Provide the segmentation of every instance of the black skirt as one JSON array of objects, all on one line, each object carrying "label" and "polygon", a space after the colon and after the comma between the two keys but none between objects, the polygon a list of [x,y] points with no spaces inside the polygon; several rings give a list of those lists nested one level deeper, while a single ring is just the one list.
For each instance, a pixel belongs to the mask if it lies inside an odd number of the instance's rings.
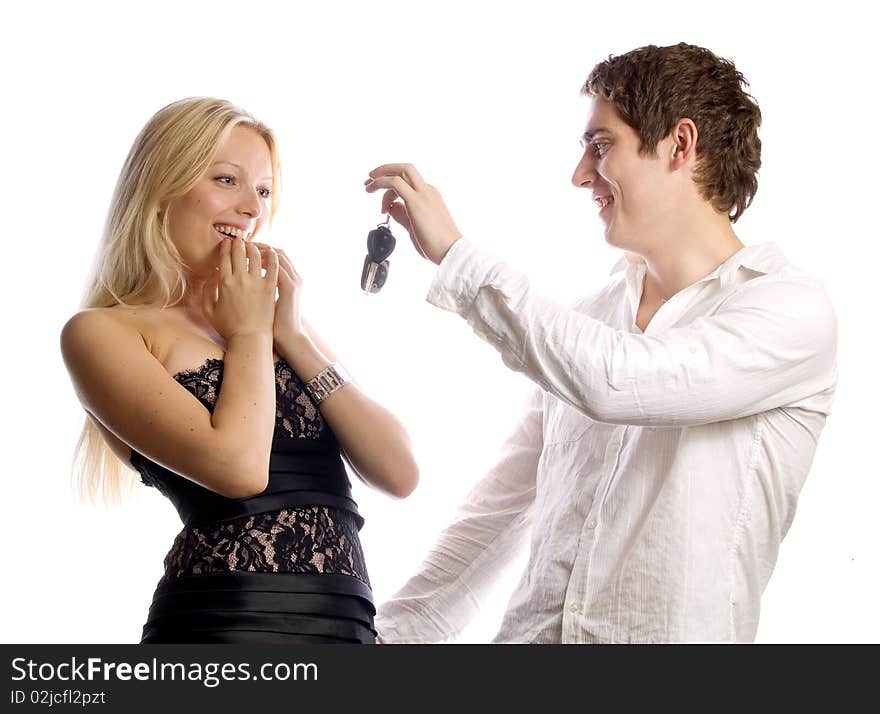
[{"label": "black skirt", "polygon": [[157,587],[142,635],[141,643],[259,643],[314,644],[329,643],[374,644],[376,632],[373,628],[374,607],[370,588],[355,577],[337,574],[228,572],[214,574],[182,576],[171,580],[163,579]]}]

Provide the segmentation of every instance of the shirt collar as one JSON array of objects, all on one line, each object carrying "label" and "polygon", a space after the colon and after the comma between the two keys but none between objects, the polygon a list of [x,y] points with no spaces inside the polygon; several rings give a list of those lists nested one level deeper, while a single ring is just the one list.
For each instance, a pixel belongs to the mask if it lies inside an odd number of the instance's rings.
[{"label": "shirt collar", "polygon": [[[725,286],[741,266],[758,273],[765,274],[781,266],[785,260],[777,244],[772,241],[751,246],[745,246],[710,273],[699,280],[694,284],[715,279],[719,279],[721,285]],[[616,262],[610,273],[612,275],[625,269],[633,274],[643,269],[646,264],[642,257],[634,253],[624,252],[623,256]]]}]

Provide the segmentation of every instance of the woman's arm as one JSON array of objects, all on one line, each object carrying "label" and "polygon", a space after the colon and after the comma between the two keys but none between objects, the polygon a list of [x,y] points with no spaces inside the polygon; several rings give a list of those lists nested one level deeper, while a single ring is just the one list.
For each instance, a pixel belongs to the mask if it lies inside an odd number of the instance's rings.
[{"label": "woman's arm", "polygon": [[[339,441],[347,460],[362,480],[395,497],[404,498],[412,493],[418,482],[418,468],[412,453],[410,440],[402,424],[393,414],[363,393],[354,382],[349,382],[321,402],[320,411]],[[276,341],[275,348],[284,357],[301,379],[306,383],[337,358],[307,322],[303,320],[304,333],[289,333]]]},{"label": "woman's arm", "polygon": [[[354,382],[349,382],[327,397],[320,403],[320,411],[339,441],[346,459],[361,479],[392,496],[404,498],[413,491],[418,481],[418,468],[412,454],[409,438],[401,423],[388,411],[365,395]],[[302,279],[283,250],[276,248],[279,259],[278,288],[273,330],[275,350],[283,356],[301,379],[307,383],[337,358],[301,316],[299,295],[302,285]],[[262,252],[269,248],[264,244],[256,244]]]},{"label": "woman's arm", "polygon": [[98,308],[80,311],[66,323],[61,334],[61,351],[77,395],[84,409],[123,442],[151,460],[223,496],[238,499],[260,494],[266,486],[275,412],[274,372],[271,358],[272,334],[267,332],[230,337],[226,353],[223,386],[212,413],[168,373],[160,362],[146,349],[141,333]]}]

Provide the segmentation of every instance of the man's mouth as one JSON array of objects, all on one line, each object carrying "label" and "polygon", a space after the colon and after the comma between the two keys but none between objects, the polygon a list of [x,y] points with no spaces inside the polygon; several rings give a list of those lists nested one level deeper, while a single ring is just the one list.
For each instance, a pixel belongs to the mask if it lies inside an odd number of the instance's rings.
[{"label": "man's mouth", "polygon": [[245,231],[235,227],[224,224],[215,224],[214,229],[225,237],[230,238],[238,237],[245,241],[251,233],[249,231]]},{"label": "man's mouth", "polygon": [[601,196],[594,199],[595,203],[599,206],[600,211],[606,207],[614,202],[613,196],[607,195],[609,196]]}]

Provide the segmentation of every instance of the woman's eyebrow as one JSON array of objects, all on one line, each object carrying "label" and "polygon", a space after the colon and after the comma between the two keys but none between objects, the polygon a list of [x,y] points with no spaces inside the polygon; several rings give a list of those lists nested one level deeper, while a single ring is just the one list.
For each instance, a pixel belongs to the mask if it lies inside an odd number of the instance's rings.
[{"label": "woman's eyebrow", "polygon": [[[242,170],[242,167],[238,164],[234,162],[226,161],[216,161],[212,166],[220,164],[224,164],[232,166],[238,169],[238,170]],[[267,176],[259,180],[264,181],[269,180],[269,181],[273,180],[273,176]]]}]

